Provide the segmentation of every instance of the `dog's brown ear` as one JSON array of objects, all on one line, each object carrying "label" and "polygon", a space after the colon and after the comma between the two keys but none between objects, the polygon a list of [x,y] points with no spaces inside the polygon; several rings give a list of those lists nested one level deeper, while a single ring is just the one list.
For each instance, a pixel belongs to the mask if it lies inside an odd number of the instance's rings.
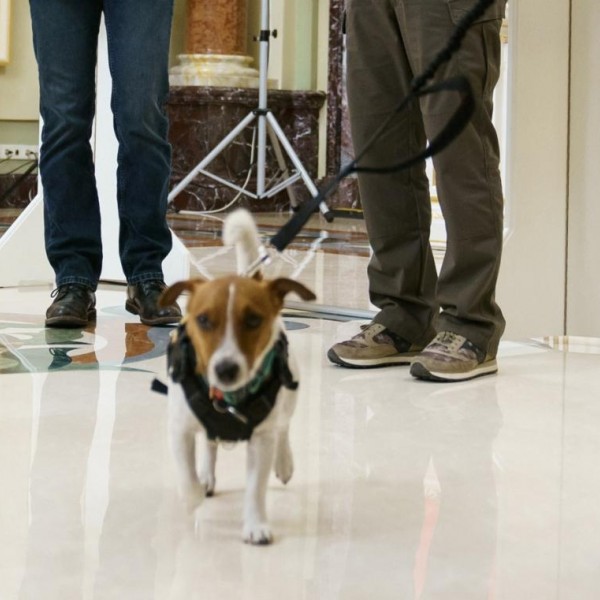
[{"label": "dog's brown ear", "polygon": [[163,291],[159,300],[159,306],[165,307],[173,304],[184,291],[193,291],[194,287],[199,284],[205,282],[205,280],[200,278],[176,282]]},{"label": "dog's brown ear", "polygon": [[275,296],[282,305],[285,297],[289,292],[293,292],[299,296],[303,300],[307,301],[317,299],[314,293],[302,284],[294,280],[286,278],[278,278],[268,282],[269,287]]}]

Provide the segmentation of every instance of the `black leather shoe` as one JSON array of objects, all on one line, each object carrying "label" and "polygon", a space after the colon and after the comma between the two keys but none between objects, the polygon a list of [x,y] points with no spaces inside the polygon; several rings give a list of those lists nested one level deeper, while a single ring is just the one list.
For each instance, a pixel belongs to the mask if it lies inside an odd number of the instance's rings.
[{"label": "black leather shoe", "polygon": [[54,300],[46,312],[46,318],[45,323],[46,327],[68,328],[84,327],[96,319],[95,301],[96,301],[94,292],[89,288],[80,284],[65,284],[58,287],[52,294]]},{"label": "black leather shoe", "polygon": [[182,317],[181,310],[177,303],[164,307],[159,306],[159,298],[167,286],[162,280],[150,280],[141,282],[136,284],[128,285],[127,291],[126,310],[133,314],[139,315],[141,322],[147,325],[161,325],[178,323]]}]

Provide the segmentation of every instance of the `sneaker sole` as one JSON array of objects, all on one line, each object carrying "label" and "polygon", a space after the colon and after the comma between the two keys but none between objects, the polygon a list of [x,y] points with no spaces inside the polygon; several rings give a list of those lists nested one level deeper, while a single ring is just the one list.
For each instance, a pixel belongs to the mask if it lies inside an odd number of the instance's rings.
[{"label": "sneaker sole", "polygon": [[177,324],[182,319],[179,317],[168,316],[162,317],[158,317],[153,319],[149,319],[142,317],[137,306],[133,303],[129,301],[126,301],[125,307],[128,312],[135,315],[139,316],[141,323],[149,326],[162,325],[166,325]]},{"label": "sneaker sole", "polygon": [[327,354],[328,359],[332,362],[343,367],[361,369],[385,367],[386,366],[407,366],[411,364],[413,359],[418,356],[418,352],[412,353],[408,353],[402,356],[394,357],[385,357],[374,359],[342,359],[334,351],[330,349]]},{"label": "sneaker sole", "polygon": [[470,380],[479,377],[496,373],[498,368],[495,360],[480,366],[473,370],[466,373],[446,373],[433,371],[429,371],[421,362],[413,362],[410,371],[410,373],[413,377],[424,380],[438,382],[457,382]]},{"label": "sneaker sole", "polygon": [[87,313],[87,319],[82,319],[72,316],[60,316],[45,319],[45,327],[62,328],[82,328],[96,321],[96,310],[94,309]]}]

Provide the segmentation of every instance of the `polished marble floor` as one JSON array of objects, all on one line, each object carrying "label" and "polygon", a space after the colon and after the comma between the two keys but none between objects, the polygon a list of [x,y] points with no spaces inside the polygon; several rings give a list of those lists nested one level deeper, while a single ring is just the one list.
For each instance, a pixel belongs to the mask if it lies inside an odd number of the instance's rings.
[{"label": "polished marble floor", "polygon": [[[285,313],[290,341],[301,361],[300,401],[291,428],[296,471],[287,487],[271,478],[267,500],[276,541],[269,547],[251,547],[240,542],[245,463],[243,445],[223,449],[218,460],[216,497],[206,500],[194,520],[186,515],[176,496],[174,476],[166,439],[166,398],[149,390],[154,377],[164,378],[168,328],[146,328],[124,310],[124,287],[104,284],[99,291],[97,327],[82,331],[44,330],[42,314],[49,300],[50,286],[0,290],[0,600],[189,600],[338,600],[394,599],[583,600],[600,598],[600,340],[551,338],[502,342],[497,376],[451,385],[416,382],[403,367],[363,371],[330,366],[324,354],[332,343],[356,332],[359,322],[313,318],[296,310]],[[344,292],[339,282],[321,287],[327,305]],[[360,287],[350,276],[345,284]]]}]

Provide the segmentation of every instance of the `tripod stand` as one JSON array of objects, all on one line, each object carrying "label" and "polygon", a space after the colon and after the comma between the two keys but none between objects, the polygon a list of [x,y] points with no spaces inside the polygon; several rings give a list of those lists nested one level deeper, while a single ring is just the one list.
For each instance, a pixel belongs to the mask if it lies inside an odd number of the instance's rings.
[{"label": "tripod stand", "polygon": [[[301,179],[314,199],[318,194],[318,190],[282,130],[267,104],[267,75],[270,37],[274,34],[269,30],[269,0],[261,0],[261,29],[259,39],[260,46],[259,63],[259,92],[258,107],[252,111],[228,134],[175,186],[168,196],[169,204],[199,173],[253,199],[270,198],[286,188],[292,209],[296,209],[298,204],[291,185]],[[257,176],[256,193],[251,192],[210,172],[205,169],[235,138],[255,120],[257,120]],[[266,137],[268,133],[275,156],[284,179],[269,189],[265,189],[266,147]],[[325,202],[320,202],[319,209],[329,223],[333,220],[333,216]],[[296,170],[290,173],[283,154],[282,147]]]}]

